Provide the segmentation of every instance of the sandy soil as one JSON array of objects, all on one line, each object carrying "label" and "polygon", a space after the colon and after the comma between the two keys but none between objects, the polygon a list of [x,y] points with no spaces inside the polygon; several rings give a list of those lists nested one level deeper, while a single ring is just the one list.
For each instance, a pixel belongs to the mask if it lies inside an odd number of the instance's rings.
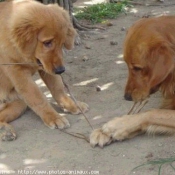
[{"label": "sandy soil", "polygon": [[[99,148],[92,148],[86,141],[72,137],[58,130],[51,130],[45,126],[38,116],[30,110],[27,110],[23,116],[12,123],[16,130],[18,135],[18,139],[12,142],[0,142],[0,174],[48,174],[89,174],[112,175],[126,175],[130,174],[141,175],[158,175],[158,167],[151,167],[147,166],[139,169],[137,171],[131,172],[133,168],[149,160],[174,156],[175,152],[174,148],[175,142],[174,137],[170,136],[140,136],[130,140],[114,143],[108,146],[103,149]],[[81,45],[75,47],[73,51],[68,52],[65,57],[65,62],[67,67],[67,71],[64,75],[65,80],[69,85],[71,90],[76,98],[89,104],[90,110],[87,114],[92,125],[97,128],[110,119],[127,113],[133,102],[128,102],[124,100],[123,95],[124,88],[127,76],[127,68],[121,57],[123,40],[127,29],[132,23],[146,15],[155,16],[165,14],[175,14],[175,6],[163,6],[172,3],[173,4],[175,0],[167,0],[163,3],[152,1],[140,1],[137,2],[146,2],[155,3],[162,6],[135,6],[128,15],[120,15],[117,19],[109,21],[113,24],[104,31],[99,31],[95,33],[89,32],[84,34],[84,38]],[[71,127],[68,131],[88,134],[92,131],[82,115],[71,115],[63,112],[56,108],[61,113],[67,117],[71,123]],[[158,93],[152,96],[150,101],[144,109],[156,108],[160,105],[161,95]],[[45,87],[41,80],[37,79],[37,82],[48,98],[55,108],[56,107],[48,91]],[[173,175],[175,173],[170,166],[163,166],[162,175]],[[102,91],[96,91],[97,86],[101,87]],[[115,45],[111,45],[111,41],[118,43]],[[77,2],[75,5],[78,6]]]}]

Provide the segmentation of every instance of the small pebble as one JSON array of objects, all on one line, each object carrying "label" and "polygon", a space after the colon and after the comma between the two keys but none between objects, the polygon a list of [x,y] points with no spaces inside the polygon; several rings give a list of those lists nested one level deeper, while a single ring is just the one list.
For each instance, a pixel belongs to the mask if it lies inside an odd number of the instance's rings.
[{"label": "small pebble", "polygon": [[157,145],[160,147],[162,147],[164,145],[160,143],[160,144]]},{"label": "small pebble", "polygon": [[118,45],[118,42],[116,41],[110,41],[110,44],[113,45]]},{"label": "small pebble", "polygon": [[113,23],[111,22],[107,22],[106,25],[109,26],[113,26]]},{"label": "small pebble", "polygon": [[105,39],[109,36],[106,35],[104,35],[98,38],[96,39],[98,40]]},{"label": "small pebble", "polygon": [[89,60],[90,59],[86,56],[83,56],[82,60],[85,62]]},{"label": "small pebble", "polygon": [[97,40],[105,39],[106,38],[102,36],[102,37],[97,38]]},{"label": "small pebble", "polygon": [[150,167],[149,170],[152,171],[156,168],[154,167]]},{"label": "small pebble", "polygon": [[91,46],[87,45],[85,45],[86,50],[87,49],[91,49]]},{"label": "small pebble", "polygon": [[123,27],[122,26],[121,31],[125,31],[126,29],[127,28]]},{"label": "small pebble", "polygon": [[154,154],[150,153],[146,155],[145,158],[152,158],[154,156],[152,155]]},{"label": "small pebble", "polygon": [[101,91],[101,87],[100,86],[96,86],[96,91]]}]

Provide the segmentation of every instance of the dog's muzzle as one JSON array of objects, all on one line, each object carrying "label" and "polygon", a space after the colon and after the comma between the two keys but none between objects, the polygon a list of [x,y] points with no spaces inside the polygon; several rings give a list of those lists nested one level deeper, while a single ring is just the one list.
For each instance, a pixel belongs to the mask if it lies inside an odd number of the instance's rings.
[{"label": "dog's muzzle", "polygon": [[54,69],[55,74],[63,74],[61,73],[65,72],[65,67],[64,66],[60,66]]}]

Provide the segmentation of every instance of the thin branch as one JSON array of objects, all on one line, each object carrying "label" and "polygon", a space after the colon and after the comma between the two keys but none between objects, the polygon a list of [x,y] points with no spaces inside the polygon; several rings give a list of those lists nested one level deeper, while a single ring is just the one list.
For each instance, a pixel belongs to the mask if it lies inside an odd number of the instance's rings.
[{"label": "thin branch", "polygon": [[139,102],[135,102],[127,114],[128,115],[132,114],[136,114],[140,112],[144,106],[148,103],[148,99],[144,99],[146,100],[143,100]]},{"label": "thin branch", "polygon": [[88,118],[81,108],[77,102],[77,101],[70,91],[69,87],[68,86],[64,81],[63,77],[61,75],[63,83],[67,90],[70,95],[77,106],[81,112],[88,123],[89,125],[92,129],[93,130],[94,130],[93,126],[91,124],[88,119]]},{"label": "thin branch", "polygon": [[74,137],[85,140],[86,141],[89,143],[90,143],[90,141],[88,137],[83,134],[79,133],[75,133],[64,131],[66,130],[60,130],[63,132]]}]

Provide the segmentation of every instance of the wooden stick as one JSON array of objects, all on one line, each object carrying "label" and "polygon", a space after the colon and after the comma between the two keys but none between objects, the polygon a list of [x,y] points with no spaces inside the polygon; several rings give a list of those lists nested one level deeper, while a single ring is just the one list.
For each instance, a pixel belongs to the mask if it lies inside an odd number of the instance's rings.
[{"label": "wooden stick", "polygon": [[127,114],[128,115],[130,115],[133,111],[136,105],[137,105],[137,101],[136,103],[135,101],[133,105]]},{"label": "wooden stick", "polygon": [[[62,76],[61,76],[63,83],[71,97],[79,109],[82,113],[84,117],[88,123],[89,125],[92,129],[93,130],[94,130],[93,126],[92,126],[87,117],[77,102],[77,101],[70,91],[69,87],[68,86],[65,82]],[[85,140],[86,142],[90,143],[90,141],[88,137],[83,134],[79,133],[68,132],[64,130],[60,130],[63,132],[74,137]]]},{"label": "wooden stick", "polygon": [[85,140],[86,141],[89,143],[90,143],[90,141],[88,137],[83,134],[79,133],[75,133],[64,131],[66,130],[60,130],[63,132],[74,137]]},{"label": "wooden stick", "polygon": [[135,113],[139,113],[142,109],[148,102],[147,98],[146,100],[141,101],[141,103],[136,110]]},{"label": "wooden stick", "polygon": [[82,113],[84,117],[88,123],[89,125],[92,129],[93,130],[94,130],[93,126],[91,124],[88,119],[88,118],[83,111],[77,102],[77,101],[70,91],[69,87],[68,86],[64,81],[63,77],[61,76],[63,83],[67,90],[70,95],[77,106]]},{"label": "wooden stick", "polygon": [[[139,102],[134,102],[133,106],[131,108],[127,114],[128,115],[132,114],[136,114],[140,112],[144,106],[148,103],[148,99],[144,99],[146,100],[143,100]],[[140,103],[139,104],[139,105],[136,104]]]}]

